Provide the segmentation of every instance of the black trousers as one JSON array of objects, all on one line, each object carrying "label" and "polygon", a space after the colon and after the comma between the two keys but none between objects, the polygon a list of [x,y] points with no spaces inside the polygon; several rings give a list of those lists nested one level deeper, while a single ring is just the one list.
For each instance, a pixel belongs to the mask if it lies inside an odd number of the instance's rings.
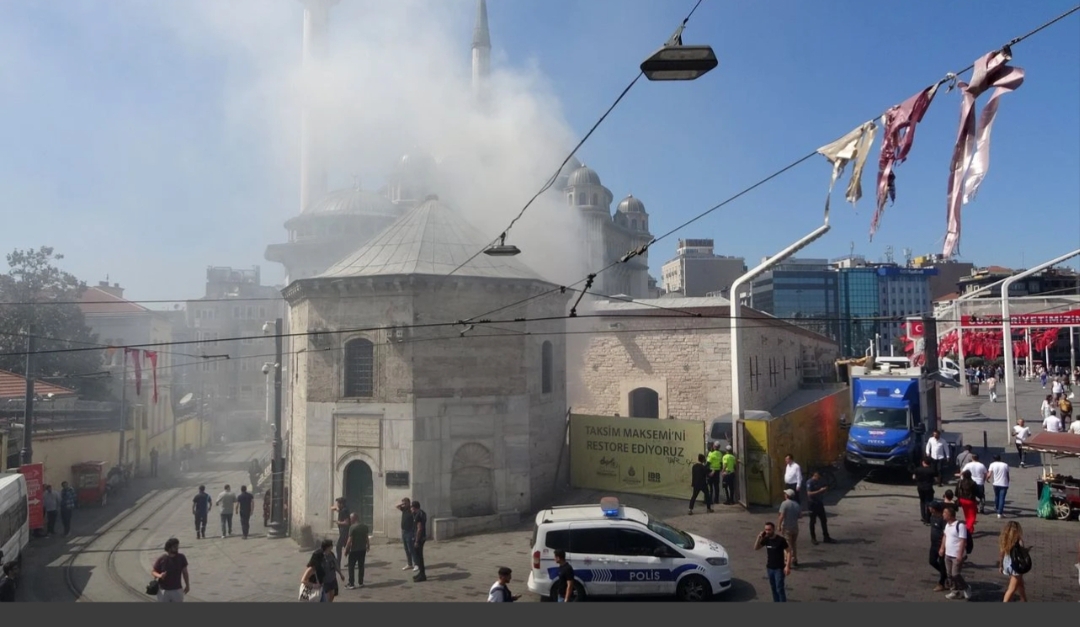
[{"label": "black trousers", "polygon": [[1019,464],[1026,464],[1026,453],[1022,444],[1016,444],[1015,445],[1019,459]]},{"label": "black trousers", "polygon": [[46,530],[48,534],[54,533],[55,527],[58,517],[58,510],[54,510],[50,511],[46,511]]},{"label": "black trousers", "polygon": [[939,554],[940,547],[936,546],[929,549],[929,564],[938,572],[939,576],[938,585],[945,586],[945,585],[949,578],[945,565],[944,557]]},{"label": "black trousers", "polygon": [[930,519],[929,506],[933,501],[935,494],[933,488],[918,488],[918,494],[921,520],[925,523],[929,523]]},{"label": "black trousers", "polygon": [[732,505],[735,501],[735,473],[731,472],[724,475],[722,479],[724,492],[726,497],[725,502]]},{"label": "black trousers", "polygon": [[249,512],[246,513],[242,512],[239,514],[241,526],[242,535],[245,539],[248,537],[250,529],[250,523],[251,513]]},{"label": "black trousers", "polygon": [[712,500],[709,486],[705,486],[703,487],[694,487],[691,499],[689,505],[689,510],[693,511],[699,494],[703,494],[704,499],[707,509],[711,509],[712,505]]},{"label": "black trousers", "polygon": [[194,514],[195,522],[195,528],[198,536],[205,537],[205,535],[208,517],[208,512],[204,511],[200,512],[198,511]]},{"label": "black trousers", "polygon": [[73,510],[69,508],[61,508],[60,516],[65,535],[68,535],[70,533]]},{"label": "black trousers", "polygon": [[708,495],[712,503],[716,504],[720,502],[720,482],[721,480],[720,471],[712,471],[712,474],[709,475],[707,479],[708,489]]},{"label": "black trousers", "polygon": [[809,525],[810,535],[812,539],[816,539],[815,523],[820,520],[823,539],[828,540],[830,539],[827,523],[827,518],[824,506],[822,502],[809,501]]},{"label": "black trousers", "polygon": [[348,540],[348,527],[339,527],[339,536],[336,545],[336,556],[340,565],[342,562],[342,555]]},{"label": "black trousers", "polygon": [[232,531],[233,512],[220,514],[222,534],[223,536],[227,535],[231,535]]},{"label": "black trousers", "polygon": [[938,459],[936,460],[932,460],[932,463],[937,473],[938,482],[938,486],[943,486],[945,479],[945,473],[947,465],[947,459]]},{"label": "black trousers", "polygon": [[419,578],[425,578],[426,576],[425,560],[424,555],[424,548],[425,542],[421,541],[414,545],[413,550],[413,556],[414,566],[416,566],[418,570],[416,577]]},{"label": "black trousers", "polygon": [[[348,555],[348,566],[349,578],[348,582],[350,586],[357,584],[363,585],[365,576],[366,551],[350,551]],[[358,568],[358,579],[354,574]]]}]

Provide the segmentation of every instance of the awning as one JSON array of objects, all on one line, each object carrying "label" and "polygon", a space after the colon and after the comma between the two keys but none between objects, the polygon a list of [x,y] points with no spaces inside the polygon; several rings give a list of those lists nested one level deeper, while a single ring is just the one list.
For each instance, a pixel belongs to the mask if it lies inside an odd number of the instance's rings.
[{"label": "awning", "polygon": [[1055,432],[1040,432],[1025,442],[1024,448],[1032,451],[1057,455],[1080,457],[1080,435],[1065,432],[1061,433]]}]

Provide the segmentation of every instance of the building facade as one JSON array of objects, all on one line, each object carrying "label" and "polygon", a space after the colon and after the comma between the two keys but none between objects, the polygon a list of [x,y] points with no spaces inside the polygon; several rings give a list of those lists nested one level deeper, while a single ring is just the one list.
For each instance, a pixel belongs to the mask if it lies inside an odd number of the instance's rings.
[{"label": "building facade", "polygon": [[892,265],[882,265],[877,268],[879,293],[879,306],[882,316],[889,319],[882,320],[878,327],[883,347],[893,345],[905,332],[903,319],[910,316],[931,315],[934,310],[930,287],[930,278],[937,275],[937,268],[911,268]]},{"label": "building facade", "polygon": [[677,293],[687,297],[703,297],[711,295],[727,297],[730,286],[747,271],[745,260],[741,258],[722,256],[714,254],[714,239],[680,239],[675,257],[662,266],[661,277],[664,291],[669,294]]},{"label": "building facade", "polygon": [[958,286],[962,278],[971,275],[975,269],[974,263],[960,262],[946,258],[937,253],[914,258],[910,266],[914,268],[933,268],[937,270],[937,274],[929,276],[929,283],[931,301],[936,301],[958,291]]},{"label": "building facade", "polygon": [[841,354],[846,357],[857,357],[863,355],[875,341],[879,332],[881,309],[879,305],[880,290],[878,269],[870,267],[842,267],[837,269],[840,316],[840,338]]},{"label": "building facade", "polygon": [[838,274],[826,259],[790,259],[780,264],[754,281],[751,287],[750,304],[753,308],[839,342],[841,334]]}]

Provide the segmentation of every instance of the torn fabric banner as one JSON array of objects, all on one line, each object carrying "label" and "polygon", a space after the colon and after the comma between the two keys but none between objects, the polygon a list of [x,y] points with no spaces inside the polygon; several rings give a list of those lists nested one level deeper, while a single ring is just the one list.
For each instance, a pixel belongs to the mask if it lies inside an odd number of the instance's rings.
[{"label": "torn fabric banner", "polygon": [[146,350],[144,353],[151,366],[152,372],[152,381],[153,385],[152,398],[152,403],[157,404],[158,400],[157,362],[157,352]]},{"label": "torn fabric banner", "polygon": [[833,166],[833,171],[825,206],[825,218],[828,219],[832,192],[837,181],[843,173],[848,163],[854,161],[853,171],[846,192],[846,200],[853,205],[862,197],[861,179],[865,163],[873,143],[877,128],[872,120],[861,125],[836,141],[818,149],[817,152],[826,158]]},{"label": "torn fabric banner", "polygon": [[877,181],[877,205],[870,226],[870,240],[876,234],[887,199],[895,203],[895,166],[905,161],[912,147],[917,124],[921,122],[933,99],[938,88],[937,83],[901,103],[890,108],[882,117],[883,134]]},{"label": "torn fabric banner", "polygon": [[136,397],[137,396],[141,395],[142,372],[141,371],[141,360],[142,352],[138,349],[125,348],[125,357],[130,354],[131,355],[134,369]]},{"label": "torn fabric banner", "polygon": [[[962,94],[960,123],[951,163],[947,194],[947,231],[943,252],[943,256],[950,257],[957,251],[961,229],[961,207],[973,200],[987,172],[989,165],[990,135],[999,105],[1000,97],[1015,90],[1023,84],[1025,74],[1023,69],[1007,65],[1012,58],[1011,49],[1007,46],[1001,50],[989,53],[975,61],[971,83],[957,82]],[[976,121],[975,109],[977,97],[992,88],[996,88]]]}]

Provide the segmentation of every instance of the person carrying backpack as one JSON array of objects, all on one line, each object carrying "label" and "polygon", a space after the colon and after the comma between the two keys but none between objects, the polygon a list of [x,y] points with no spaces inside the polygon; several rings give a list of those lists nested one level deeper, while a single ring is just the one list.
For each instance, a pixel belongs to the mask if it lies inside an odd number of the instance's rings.
[{"label": "person carrying backpack", "polygon": [[998,564],[1003,575],[1009,576],[1009,583],[1004,595],[1003,602],[1009,602],[1015,593],[1021,602],[1027,602],[1026,590],[1023,576],[1033,568],[1029,548],[1024,545],[1022,537],[1022,529],[1019,523],[1015,521],[1009,521],[1002,530],[999,539],[999,557]]}]

